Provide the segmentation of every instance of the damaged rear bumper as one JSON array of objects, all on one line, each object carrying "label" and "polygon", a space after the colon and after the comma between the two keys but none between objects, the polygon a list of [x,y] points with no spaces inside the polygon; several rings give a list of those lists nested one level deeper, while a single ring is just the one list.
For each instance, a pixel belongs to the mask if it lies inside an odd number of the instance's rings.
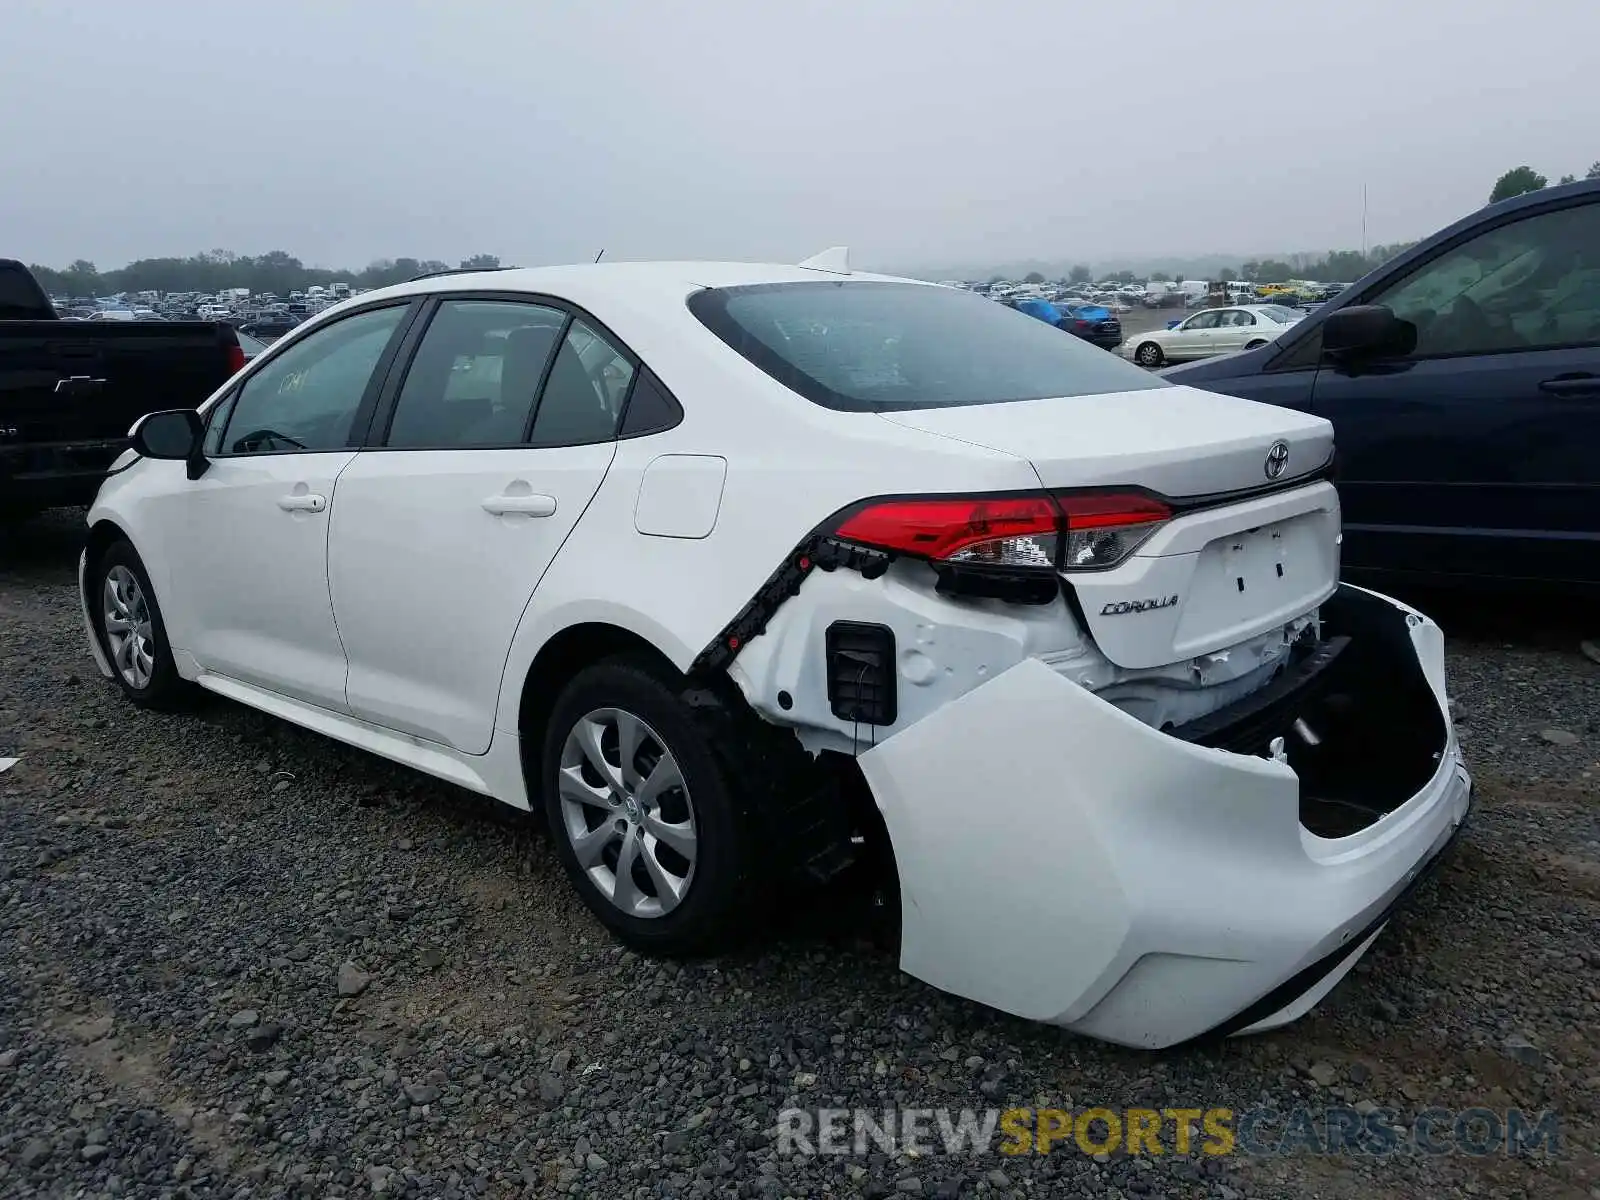
[{"label": "damaged rear bumper", "polygon": [[1409,653],[1442,719],[1442,743],[1417,778],[1426,780],[1354,833],[1324,838],[1302,824],[1301,779],[1288,762],[1199,745],[1154,729],[1081,688],[1036,659],[1025,659],[858,757],[892,841],[902,894],[902,969],[942,989],[1011,1013],[1114,1042],[1156,1049],[1210,1034],[1254,1032],[1295,1020],[1331,990],[1377,936],[1392,911],[1460,828],[1470,804],[1471,782],[1448,722],[1442,635],[1434,623],[1393,600],[1346,588],[1347,596],[1394,627],[1389,653]]}]

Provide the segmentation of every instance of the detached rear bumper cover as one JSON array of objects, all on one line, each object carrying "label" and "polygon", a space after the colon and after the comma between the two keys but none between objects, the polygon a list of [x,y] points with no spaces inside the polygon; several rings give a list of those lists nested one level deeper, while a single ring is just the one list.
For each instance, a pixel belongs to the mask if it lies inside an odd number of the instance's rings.
[{"label": "detached rear bumper cover", "polygon": [[[1467,814],[1471,784],[1452,731],[1434,775],[1422,789],[1374,824],[1346,838],[1320,839],[1299,824],[1298,780],[1288,765],[1194,745],[1150,728],[1029,658],[859,756],[892,841],[902,890],[902,969],[934,986],[1011,1013],[1127,1045],[1158,1049],[1213,1032],[1253,1032],[1295,1020],[1326,994],[1371,944],[1395,903],[1442,850]],[[1432,621],[1406,610],[1411,644],[1448,724],[1442,636]]]}]

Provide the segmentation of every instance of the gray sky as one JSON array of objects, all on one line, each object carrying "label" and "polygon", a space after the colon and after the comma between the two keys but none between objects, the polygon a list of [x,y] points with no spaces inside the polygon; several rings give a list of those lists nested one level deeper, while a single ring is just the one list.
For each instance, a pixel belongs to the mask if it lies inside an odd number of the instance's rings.
[{"label": "gray sky", "polygon": [[0,253],[59,266],[80,255],[107,269],[135,258],[221,247],[248,254],[283,248],[316,265],[358,266],[383,255],[456,259],[481,250],[521,264],[626,257],[796,258],[844,242],[860,263],[901,265],[1195,253],[1317,250],[1360,245],[1362,184],[1369,185],[1369,241],[1419,237],[1482,203],[1499,172],[1525,161],[1554,179],[1600,159],[1593,49],[1600,40],[1600,0],[1116,0],[1096,6],[1080,0],[619,0],[270,0],[240,5],[223,0],[2,0]]}]

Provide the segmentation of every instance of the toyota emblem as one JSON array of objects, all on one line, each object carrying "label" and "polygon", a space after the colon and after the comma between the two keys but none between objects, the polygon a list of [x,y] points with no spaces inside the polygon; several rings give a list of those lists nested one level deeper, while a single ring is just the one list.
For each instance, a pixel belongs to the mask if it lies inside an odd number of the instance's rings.
[{"label": "toyota emblem", "polygon": [[1287,467],[1290,454],[1288,442],[1278,440],[1270,447],[1265,460],[1264,469],[1267,478],[1276,480],[1283,475]]}]

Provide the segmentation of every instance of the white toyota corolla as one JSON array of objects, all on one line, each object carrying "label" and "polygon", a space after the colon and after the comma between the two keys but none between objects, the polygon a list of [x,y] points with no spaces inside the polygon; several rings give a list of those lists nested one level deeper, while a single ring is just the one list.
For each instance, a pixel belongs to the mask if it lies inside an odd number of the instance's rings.
[{"label": "white toyota corolla", "polygon": [[1467,814],[1470,787],[1448,716],[1440,629],[1411,608],[1338,582],[1339,515],[1327,421],[1171,384],[1029,317],[955,288],[853,273],[833,251],[805,265],[608,264],[429,277],[340,304],[273,345],[199,408],[143,417],[91,511],[80,587],[96,662],[136,704],[169,706],[195,685],[546,817],[572,885],[619,938],[651,952],[710,948],[773,901],[879,852],[898,888],[902,969],[950,993],[1102,1038],[1147,1047],[1280,1025],[1306,1011],[1348,971]]}]

